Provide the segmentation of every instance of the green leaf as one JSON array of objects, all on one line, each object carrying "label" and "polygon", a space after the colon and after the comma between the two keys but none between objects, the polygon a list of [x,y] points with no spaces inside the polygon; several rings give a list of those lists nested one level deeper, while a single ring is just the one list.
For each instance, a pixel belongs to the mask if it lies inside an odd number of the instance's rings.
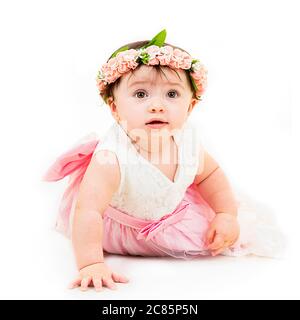
[{"label": "green leaf", "polygon": [[140,48],[142,49],[146,48],[152,45],[155,45],[159,47],[163,46],[164,43],[166,38],[166,29],[164,29],[156,35],[149,43]]},{"label": "green leaf", "polygon": [[115,57],[118,53],[124,51],[129,50],[129,47],[128,46],[124,46],[114,52],[111,56],[110,58],[111,58]]},{"label": "green leaf", "polygon": [[140,56],[140,60],[143,64],[147,64],[149,62],[150,56],[148,53],[142,53]]}]

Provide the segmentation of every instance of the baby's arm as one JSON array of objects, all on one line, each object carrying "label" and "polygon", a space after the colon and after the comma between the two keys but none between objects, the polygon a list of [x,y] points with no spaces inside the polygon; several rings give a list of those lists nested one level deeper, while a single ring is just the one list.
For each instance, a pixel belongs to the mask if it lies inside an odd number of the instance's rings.
[{"label": "baby's arm", "polygon": [[237,214],[237,204],[232,190],[229,181],[223,171],[215,160],[211,156],[205,149],[200,155],[200,162],[197,175],[196,176],[194,182],[196,184],[201,195],[204,199],[211,207],[216,213],[227,213],[236,216]]},{"label": "baby's arm", "polygon": [[80,185],[72,226],[72,243],[74,250],[77,266],[80,273],[77,279],[73,282],[73,287],[81,284],[81,288],[86,289],[89,283],[92,282],[96,288],[101,289],[102,285],[102,280],[109,287],[113,289],[115,285],[112,280],[119,282],[127,282],[125,281],[117,281],[124,277],[111,272],[104,262],[102,243],[103,224],[102,219],[103,213],[110,203],[113,193],[117,190],[120,180],[120,172],[117,159],[114,153],[105,150],[101,150],[96,153],[93,156]]},{"label": "baby's arm", "polygon": [[199,192],[204,199],[214,211],[216,215],[207,232],[206,241],[208,248],[212,251],[212,255],[216,255],[222,252],[227,247],[231,246],[238,239],[239,233],[239,225],[237,219],[237,203],[233,191],[227,178],[223,171],[215,160],[210,156],[208,152],[204,151],[200,156],[200,163],[198,173],[195,178],[194,182],[197,186]]}]

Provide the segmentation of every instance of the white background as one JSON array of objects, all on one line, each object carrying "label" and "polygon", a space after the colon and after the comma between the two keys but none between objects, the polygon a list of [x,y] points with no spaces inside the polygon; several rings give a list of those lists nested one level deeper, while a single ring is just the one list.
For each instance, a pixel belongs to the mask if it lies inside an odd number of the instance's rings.
[{"label": "white background", "polygon": [[[198,1],[84,1],[3,1],[0,5],[1,48],[0,52],[1,158],[1,193],[0,272],[1,276],[0,299],[11,299],[222,299],[299,299],[299,236],[300,210],[296,203],[299,190],[296,152],[298,127],[296,121],[299,105],[299,35],[295,32],[299,29],[297,1]],[[151,38],[165,27],[168,31],[166,42],[185,48],[193,56],[202,60],[208,70],[208,90],[192,115],[192,119],[199,122],[208,149],[224,169],[234,185],[254,199],[263,202],[273,209],[289,241],[286,257],[280,260],[254,257],[234,258],[220,256],[187,262],[171,259],[109,256],[106,261],[116,271],[122,272],[130,278],[130,284],[118,285],[118,291],[106,289],[102,292],[70,290],[66,287],[77,273],[69,240],[53,230],[60,198],[67,182],[43,183],[41,178],[52,162],[78,140],[91,132],[103,133],[113,121],[107,106],[101,104],[95,84],[96,71],[118,47],[129,42]]]}]

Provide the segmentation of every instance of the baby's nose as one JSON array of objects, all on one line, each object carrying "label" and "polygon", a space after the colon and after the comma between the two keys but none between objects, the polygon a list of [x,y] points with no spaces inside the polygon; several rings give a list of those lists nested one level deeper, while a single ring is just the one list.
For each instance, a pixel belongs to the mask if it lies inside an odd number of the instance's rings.
[{"label": "baby's nose", "polygon": [[151,104],[149,107],[149,111],[152,112],[161,112],[165,111],[165,109],[164,105],[160,104]]}]

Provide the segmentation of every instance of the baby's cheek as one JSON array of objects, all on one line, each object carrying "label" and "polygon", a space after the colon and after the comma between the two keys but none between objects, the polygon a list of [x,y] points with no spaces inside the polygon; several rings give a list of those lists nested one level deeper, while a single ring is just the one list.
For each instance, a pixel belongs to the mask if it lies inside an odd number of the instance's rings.
[{"label": "baby's cheek", "polygon": [[172,127],[172,129],[181,129],[183,126],[187,118],[185,114],[181,112],[179,112],[179,113],[170,117],[170,123]]}]

